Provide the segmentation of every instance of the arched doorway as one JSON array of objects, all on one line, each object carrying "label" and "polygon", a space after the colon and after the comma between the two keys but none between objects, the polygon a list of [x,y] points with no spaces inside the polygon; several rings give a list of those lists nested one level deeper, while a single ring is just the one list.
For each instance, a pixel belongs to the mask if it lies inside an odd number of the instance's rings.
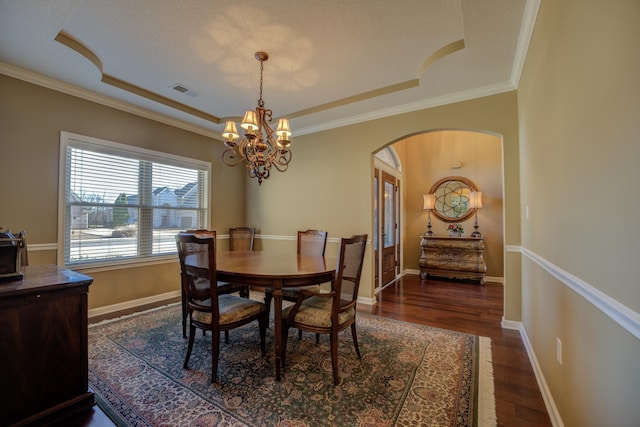
[{"label": "arched doorway", "polygon": [[[397,159],[402,180],[402,190],[397,198],[400,203],[398,210],[401,214],[398,220],[400,241],[400,274],[419,272],[420,247],[419,242],[427,227],[427,213],[422,209],[423,197],[435,182],[447,176],[462,176],[473,181],[483,194],[483,208],[478,211],[478,223],[481,231],[485,237],[485,260],[487,264],[487,280],[502,283],[504,276],[504,174],[502,137],[487,131],[447,130],[433,130],[405,136],[391,143],[378,152],[392,149]],[[444,235],[447,225],[432,216],[432,229],[435,235]],[[465,234],[473,233],[474,217],[463,222]],[[381,290],[379,277],[376,281],[376,292]],[[382,228],[374,220],[374,226],[379,233]]]}]

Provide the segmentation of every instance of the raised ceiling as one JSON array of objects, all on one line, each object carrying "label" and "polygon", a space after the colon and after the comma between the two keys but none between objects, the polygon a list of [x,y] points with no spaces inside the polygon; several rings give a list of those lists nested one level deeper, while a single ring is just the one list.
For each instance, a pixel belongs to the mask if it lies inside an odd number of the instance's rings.
[{"label": "raised ceiling", "polygon": [[224,118],[241,116],[245,110],[255,108],[259,90],[259,64],[253,53],[264,49],[271,57],[264,65],[263,98],[276,117],[288,116],[297,135],[515,89],[540,0],[254,0],[54,0],[4,0],[0,2],[0,72],[111,105],[213,136],[222,131]]}]

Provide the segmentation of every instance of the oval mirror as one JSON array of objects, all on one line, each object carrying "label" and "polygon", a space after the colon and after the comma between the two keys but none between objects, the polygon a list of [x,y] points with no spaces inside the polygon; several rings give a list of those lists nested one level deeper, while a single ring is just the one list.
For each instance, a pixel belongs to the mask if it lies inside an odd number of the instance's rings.
[{"label": "oval mirror", "polygon": [[463,177],[455,176],[446,177],[436,182],[431,188],[430,193],[435,195],[435,205],[433,211],[434,215],[443,221],[450,222],[464,221],[473,215],[474,209],[468,208],[469,198],[469,193],[473,191],[477,191],[477,187],[470,180]]}]

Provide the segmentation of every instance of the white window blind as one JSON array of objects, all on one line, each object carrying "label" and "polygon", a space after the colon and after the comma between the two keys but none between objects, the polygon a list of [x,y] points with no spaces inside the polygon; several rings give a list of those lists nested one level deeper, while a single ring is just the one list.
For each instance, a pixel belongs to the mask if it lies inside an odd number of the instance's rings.
[{"label": "white window blind", "polygon": [[190,228],[207,228],[209,192],[210,163],[83,136],[61,132],[60,240],[64,246],[59,255],[59,263],[67,266],[90,265],[101,265],[132,262],[176,254],[175,233]]}]

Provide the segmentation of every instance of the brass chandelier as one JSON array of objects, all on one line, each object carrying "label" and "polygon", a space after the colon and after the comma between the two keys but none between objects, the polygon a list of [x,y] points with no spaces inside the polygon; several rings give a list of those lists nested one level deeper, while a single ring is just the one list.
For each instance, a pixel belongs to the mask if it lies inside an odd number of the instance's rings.
[{"label": "brass chandelier", "polygon": [[225,144],[227,148],[222,155],[223,162],[230,166],[236,166],[245,161],[249,177],[257,179],[260,186],[264,179],[268,179],[273,165],[280,172],[286,171],[292,155],[289,148],[291,132],[288,119],[283,118],[279,120],[275,133],[269,125],[272,119],[272,110],[266,109],[262,98],[264,62],[268,60],[269,56],[266,52],[259,51],[255,53],[255,57],[260,63],[260,94],[255,111],[247,110],[240,126],[245,130],[244,136],[237,144],[234,140],[239,137],[235,123],[227,120],[222,136],[226,138]]}]

